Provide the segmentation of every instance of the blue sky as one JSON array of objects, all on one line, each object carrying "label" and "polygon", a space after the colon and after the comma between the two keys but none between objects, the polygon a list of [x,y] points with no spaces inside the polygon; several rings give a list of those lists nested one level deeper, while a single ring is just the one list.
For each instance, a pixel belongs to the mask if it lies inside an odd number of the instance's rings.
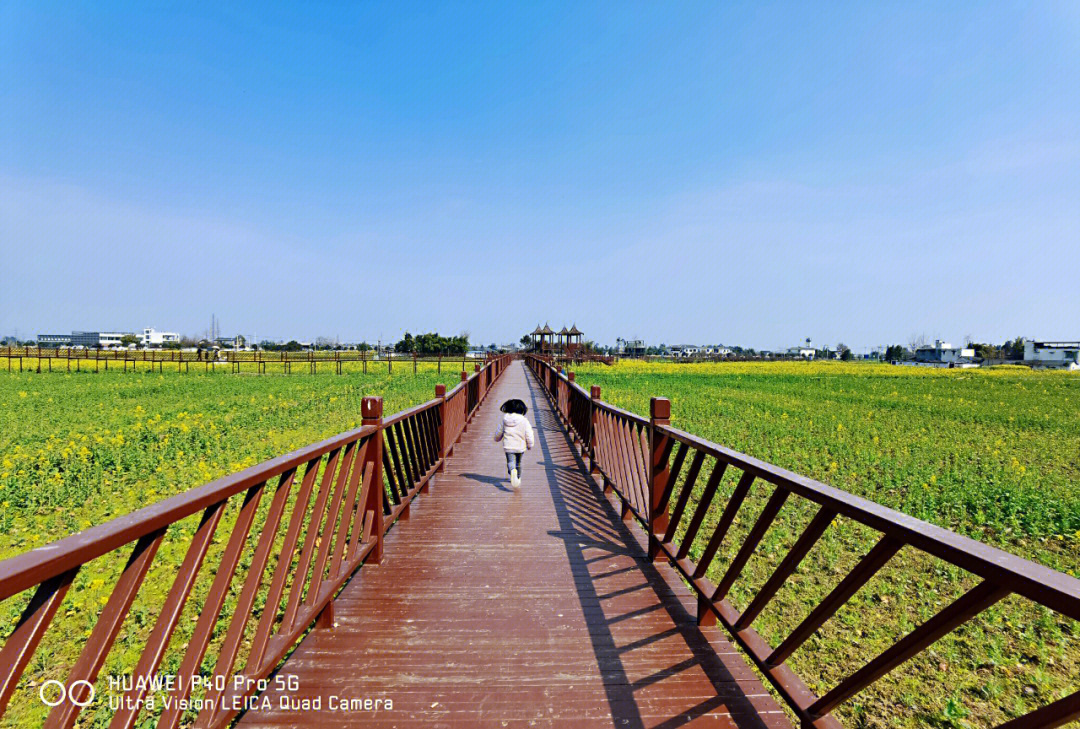
[{"label": "blue sky", "polygon": [[578,324],[590,337],[612,344],[617,336],[777,348],[805,339],[860,348],[912,338],[1080,338],[1080,3],[579,3],[255,4],[242,8],[19,2],[0,5],[0,333],[145,327],[200,333],[215,312],[225,332],[279,338],[391,339],[404,331],[471,332],[475,341],[510,341],[540,322]]}]

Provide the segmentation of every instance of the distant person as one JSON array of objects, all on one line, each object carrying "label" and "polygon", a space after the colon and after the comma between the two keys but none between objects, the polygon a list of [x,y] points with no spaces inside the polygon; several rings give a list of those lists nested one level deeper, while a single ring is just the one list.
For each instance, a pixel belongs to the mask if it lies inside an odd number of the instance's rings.
[{"label": "distant person", "polygon": [[515,489],[520,488],[520,481],[522,456],[526,450],[530,449],[534,446],[533,430],[525,416],[528,407],[519,399],[510,399],[503,403],[500,409],[504,414],[494,437],[495,442],[502,442],[507,462],[507,467],[510,478],[511,486]]}]

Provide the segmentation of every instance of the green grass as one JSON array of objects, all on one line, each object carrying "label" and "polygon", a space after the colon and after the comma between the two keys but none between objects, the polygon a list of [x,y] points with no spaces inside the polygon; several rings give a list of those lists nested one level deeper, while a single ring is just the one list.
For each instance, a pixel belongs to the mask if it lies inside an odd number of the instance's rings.
[{"label": "green grass", "polygon": [[[652,395],[670,397],[674,426],[1076,576],[1080,563],[1080,375],[1062,372],[937,370],[840,363],[652,364],[625,362],[615,367],[577,366],[577,381],[584,386],[599,384],[605,401],[645,415]],[[1079,625],[1014,595],[843,705],[837,712],[846,726],[991,726],[1076,690],[1080,666]],[[789,665],[820,695],[977,583],[976,577],[906,547],[792,658]],[[847,519],[838,519],[753,625],[773,646],[778,644],[874,543],[879,535]],[[811,502],[791,497],[730,595],[735,608],[744,609],[815,513]],[[772,491],[758,481],[709,572],[714,581],[722,575]],[[689,554],[699,556],[739,475],[728,471]],[[705,476],[699,478],[691,509],[700,495]]]}]

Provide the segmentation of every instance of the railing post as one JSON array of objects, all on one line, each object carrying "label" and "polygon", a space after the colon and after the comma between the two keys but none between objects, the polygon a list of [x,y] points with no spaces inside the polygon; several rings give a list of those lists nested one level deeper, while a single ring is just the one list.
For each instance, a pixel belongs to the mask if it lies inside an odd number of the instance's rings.
[{"label": "railing post", "polygon": [[[572,386],[575,382],[575,372],[571,371],[567,371],[568,383],[566,386],[566,418],[569,423],[570,419],[570,412],[572,405],[572,396],[573,388]],[[573,427],[568,428],[571,438],[571,443],[576,446],[577,444],[577,436]]]},{"label": "railing post", "polygon": [[447,439],[447,421],[446,388],[445,384],[437,384],[435,390],[435,396],[440,402],[438,409],[439,424],[438,427],[438,450],[439,461],[437,472],[441,472],[445,471],[445,462],[448,456],[449,446]]},{"label": "railing post", "polygon": [[[590,419],[590,431],[588,447],[588,453],[590,461],[590,474],[594,474],[599,473],[599,468],[597,464],[597,452],[599,444],[598,430],[599,426],[599,411],[595,403],[601,399],[601,388],[597,384],[590,387],[591,406]],[[605,492],[610,489],[606,477],[604,483]]]},{"label": "railing post", "polygon": [[712,611],[710,602],[702,595],[698,593],[697,600],[697,612],[696,621],[699,626],[714,626],[718,623],[715,613]]},{"label": "railing post", "polygon": [[469,420],[471,413],[469,409],[469,389],[468,380],[469,376],[467,372],[463,369],[461,373],[461,382],[466,383],[462,395],[464,398],[465,411],[464,420],[461,431],[461,435],[467,432]]},{"label": "railing post", "polygon": [[669,476],[669,466],[665,457],[669,438],[659,433],[656,427],[670,424],[671,405],[669,399],[653,397],[650,402],[650,412],[649,447],[650,452],[649,467],[649,556],[654,562],[663,555],[660,545],[660,540],[667,529],[669,521],[667,505],[662,503]]},{"label": "railing post", "polygon": [[376,541],[375,546],[367,559],[368,563],[378,563],[382,561],[384,532],[383,525],[384,514],[383,509],[384,492],[383,477],[383,399],[377,396],[365,396],[361,402],[362,425],[376,426],[376,430],[366,450],[364,468],[366,469],[368,463],[372,463],[372,481],[367,493],[367,502],[364,506],[364,513],[373,512],[372,528]]}]

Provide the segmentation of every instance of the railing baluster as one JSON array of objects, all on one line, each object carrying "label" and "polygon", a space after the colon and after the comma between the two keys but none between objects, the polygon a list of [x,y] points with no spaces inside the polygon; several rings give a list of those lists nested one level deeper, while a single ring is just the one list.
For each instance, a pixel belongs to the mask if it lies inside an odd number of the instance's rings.
[{"label": "railing baluster", "polygon": [[787,555],[736,622],[734,628],[740,630],[749,627],[760,612],[767,604],[826,531],[836,516],[836,512],[827,507],[822,506],[795,543]]},{"label": "railing baluster", "polygon": [[[251,487],[246,492],[233,530],[222,556],[212,584],[199,616],[177,675],[189,678],[198,673],[214,627],[217,622],[244,545],[250,530],[266,483],[262,482]],[[190,680],[179,681],[171,693],[169,705],[163,710],[158,723],[159,729],[174,729],[179,723],[183,712],[179,705],[187,699],[192,688]]]},{"label": "railing baluster", "polygon": [[768,657],[767,663],[774,666],[784,662],[799,647],[896,554],[902,546],[902,542],[885,535],[837,586],[811,612]]},{"label": "railing baluster", "polygon": [[[664,492],[662,496],[662,505],[667,510],[670,505],[670,499],[679,477],[685,458],[688,448],[685,444],[680,443],[673,462],[670,468],[669,474]],[[675,441],[673,439],[669,441],[669,448],[674,445]]]},{"label": "railing baluster", "polygon": [[645,454],[648,446],[642,447],[643,431],[639,429],[637,423],[628,419],[626,423],[626,444],[629,458],[630,478],[638,499],[638,512],[647,522],[650,508],[650,499],[647,464]]},{"label": "railing baluster", "polygon": [[57,705],[50,714],[46,726],[64,728],[72,726],[81,712],[88,692],[95,680],[119,632],[166,532],[164,527],[138,539],[125,567],[95,625],[91,635],[68,675],[67,685],[70,689],[67,700]]},{"label": "railing baluster", "polygon": [[440,448],[441,439],[440,432],[443,412],[441,405],[431,408],[427,411],[428,423],[427,437],[429,445],[429,459],[430,463],[429,468],[439,465],[442,455]]},{"label": "railing baluster", "polygon": [[308,518],[304,541],[299,560],[293,576],[293,580],[281,626],[283,632],[292,630],[301,604],[304,588],[307,583],[310,564],[314,550],[314,545],[319,533],[333,479],[337,466],[341,449],[336,449],[330,453],[329,459],[324,467],[318,493]]},{"label": "railing baluster", "polygon": [[696,451],[685,481],[669,520],[668,528],[663,539],[663,543],[670,543],[672,540],[680,522],[694,487],[705,458],[705,453],[701,451]]},{"label": "railing baluster", "polygon": [[348,561],[352,561],[360,549],[362,532],[365,541],[371,539],[372,535],[364,531],[368,527],[366,507],[369,502],[369,491],[373,486],[374,464],[365,457],[360,459],[359,464],[363,469],[361,491],[357,502],[356,519],[348,550]]},{"label": "railing baluster", "polygon": [[22,614],[14,630],[7,639],[0,654],[0,715],[2,715],[11,696],[15,689],[22,674],[65,597],[80,568],[76,567],[41,583]]},{"label": "railing baluster", "polygon": [[354,447],[347,451],[339,469],[339,475],[327,514],[325,525],[321,530],[315,567],[305,600],[305,606],[312,607],[320,596],[320,591],[325,577],[327,564],[337,523],[341,516],[341,507],[347,483],[348,474],[356,448]]},{"label": "railing baluster", "polygon": [[399,437],[399,443],[403,449],[402,456],[410,479],[408,493],[412,492],[416,487],[422,473],[418,449],[412,426],[413,417],[410,417],[396,425]]},{"label": "railing baluster", "polygon": [[384,429],[385,442],[384,447],[384,452],[388,453],[393,464],[401,494],[394,494],[394,504],[399,503],[399,497],[405,497],[413,484],[412,474],[408,472],[407,466],[402,466],[405,459],[401,457],[400,447],[397,441],[396,426],[393,425]]},{"label": "railing baluster", "polygon": [[633,495],[632,503],[639,517],[643,516],[647,518],[648,510],[647,494],[644,489],[645,484],[641,482],[640,475],[633,450],[633,423],[625,418],[620,420],[621,426],[619,430],[624,459],[625,473],[625,489]]},{"label": "railing baluster", "polygon": [[394,469],[390,459],[390,449],[385,447],[382,451],[383,471],[386,477],[391,499],[390,503],[383,500],[384,504],[384,514],[389,515],[391,511],[390,506],[391,502],[395,505],[399,504],[401,501],[399,490],[404,490],[404,487],[399,488],[397,484],[397,478],[394,474]]},{"label": "railing baluster", "polygon": [[617,489],[626,504],[633,506],[633,494],[629,487],[628,480],[628,459],[621,422],[617,415],[610,414],[611,433],[614,447],[614,462],[615,476],[618,480]]},{"label": "railing baluster", "polygon": [[1008,595],[1010,591],[991,582],[985,581],[966,593],[925,623],[920,626],[846,679],[809,707],[809,713],[816,716],[827,714],[838,705],[955,629]]},{"label": "railing baluster", "polygon": [[598,431],[599,425],[599,412],[596,402],[600,400],[601,396],[601,387],[593,385],[590,389],[590,399],[588,404],[589,410],[589,437],[586,444],[590,465],[589,474],[598,473],[600,469],[598,459],[598,449],[600,444]]},{"label": "railing baluster", "polygon": [[703,520],[710,508],[716,491],[726,470],[727,464],[721,461],[717,461],[704,488],[701,498],[684,535],[676,556],[676,560],[682,560],[687,556]]},{"label": "railing baluster", "polygon": [[428,456],[428,469],[436,467],[440,458],[439,447],[439,437],[438,432],[441,413],[440,409],[437,405],[424,411],[424,433]]},{"label": "railing baluster", "polygon": [[644,501],[647,510],[651,508],[652,498],[650,483],[650,464],[651,452],[648,437],[648,426],[632,423],[632,430],[635,460],[638,466],[638,475],[641,485],[642,493],[645,497]]},{"label": "railing baluster", "polygon": [[430,467],[430,457],[426,432],[427,410],[418,413],[415,417],[411,418],[413,437],[416,445],[419,462],[419,477],[422,479],[426,474]]},{"label": "railing baluster", "polygon": [[334,550],[329,572],[332,577],[337,576],[342,567],[342,560],[347,557],[349,545],[350,528],[359,530],[360,522],[356,518],[356,498],[362,472],[364,468],[364,458],[366,454],[367,442],[358,445],[359,450],[352,461],[346,500],[341,512],[338,530],[334,543]]},{"label": "railing baluster", "polygon": [[289,575],[293,557],[310,500],[311,494],[321,461],[321,457],[307,462],[299,491],[294,505],[267,596],[263,614],[257,627],[244,671],[249,674],[257,673],[263,660],[274,622],[276,621],[284,588]]},{"label": "railing baluster", "polygon": [[623,440],[626,455],[627,475],[628,488],[634,493],[636,505],[639,514],[647,519],[649,499],[647,489],[647,477],[642,475],[642,469],[635,451],[635,445],[636,437],[635,424],[632,420],[624,419]]},{"label": "railing baluster", "polygon": [[[296,469],[289,469],[280,476],[249,567],[228,628],[218,654],[214,675],[227,677],[231,675],[245,627],[251,616],[251,610],[263,579],[266,567],[295,477]],[[206,706],[199,715],[195,725],[208,725],[217,713],[216,707]],[[215,701],[223,693],[214,688],[207,691],[206,698]],[[345,446],[347,459],[351,444]]]},{"label": "railing baluster", "polygon": [[711,597],[712,602],[723,599],[734,582],[740,575],[746,563],[753,553],[783,505],[789,493],[785,488],[777,486],[758,518],[750,532],[745,542],[733,561]]},{"label": "railing baluster", "polygon": [[384,446],[392,449],[393,453],[400,462],[402,471],[404,475],[404,482],[401,494],[402,501],[406,498],[413,488],[416,480],[414,468],[411,462],[411,455],[401,421],[386,427],[386,433],[393,433],[393,440],[386,440]]},{"label": "railing baluster", "polygon": [[139,714],[142,700],[149,688],[148,683],[138,681],[153,676],[158,668],[196,580],[218,524],[224,512],[226,501],[220,501],[205,510],[167,597],[162,607],[133,675],[133,686],[126,694],[121,707],[110,723],[110,729],[129,729],[135,722]]},{"label": "railing baluster", "polygon": [[429,435],[429,419],[430,413],[428,409],[417,414],[414,427],[414,436],[418,446],[418,450],[421,461],[421,478],[425,477],[430,469],[432,464]]},{"label": "railing baluster", "polygon": [[598,411],[598,428],[600,441],[599,456],[599,462],[604,475],[606,484],[615,489],[614,481],[617,477],[615,463],[617,455],[611,435],[611,421],[610,414],[605,411]]},{"label": "railing baluster", "polygon": [[1061,726],[1080,717],[1080,690],[1070,695],[1066,696],[1027,714],[1000,725],[997,729],[1048,729]]}]

